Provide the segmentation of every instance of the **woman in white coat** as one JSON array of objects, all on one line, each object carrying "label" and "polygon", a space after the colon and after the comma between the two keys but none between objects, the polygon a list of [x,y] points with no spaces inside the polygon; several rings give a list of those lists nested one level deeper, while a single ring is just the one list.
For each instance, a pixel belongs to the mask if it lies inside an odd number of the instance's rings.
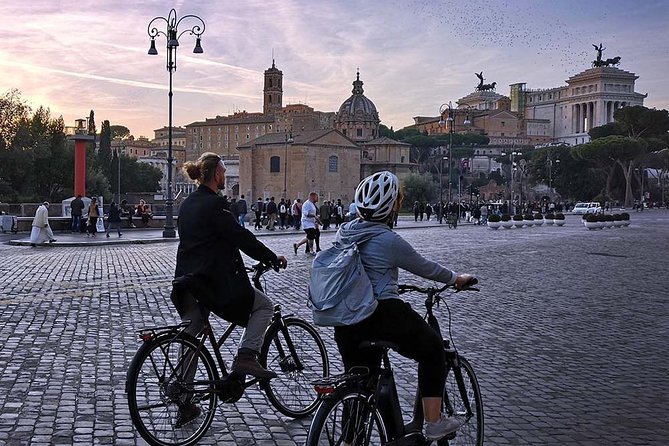
[{"label": "woman in white coat", "polygon": [[31,246],[35,247],[37,243],[43,243],[47,241],[51,243],[55,242],[54,236],[48,221],[48,214],[49,202],[45,202],[38,207],[32,223],[32,229],[30,239]]}]

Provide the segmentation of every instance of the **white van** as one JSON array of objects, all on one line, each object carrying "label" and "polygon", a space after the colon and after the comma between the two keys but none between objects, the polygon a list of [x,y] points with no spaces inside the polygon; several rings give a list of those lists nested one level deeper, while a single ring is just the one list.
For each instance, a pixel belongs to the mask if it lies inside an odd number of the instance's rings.
[{"label": "white van", "polygon": [[601,213],[602,209],[598,202],[578,202],[572,210],[572,213],[576,214],[580,214]]}]

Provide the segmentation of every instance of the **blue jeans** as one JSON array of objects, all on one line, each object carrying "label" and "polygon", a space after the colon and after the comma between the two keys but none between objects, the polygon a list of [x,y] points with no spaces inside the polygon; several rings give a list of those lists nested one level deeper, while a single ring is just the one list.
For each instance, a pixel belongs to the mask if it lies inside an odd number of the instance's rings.
[{"label": "blue jeans", "polygon": [[80,232],[81,228],[81,216],[74,216],[73,214],[72,219],[71,230],[74,232]]},{"label": "blue jeans", "polygon": [[245,227],[245,223],[246,213],[240,213],[238,216],[238,223],[241,225],[239,226]]}]

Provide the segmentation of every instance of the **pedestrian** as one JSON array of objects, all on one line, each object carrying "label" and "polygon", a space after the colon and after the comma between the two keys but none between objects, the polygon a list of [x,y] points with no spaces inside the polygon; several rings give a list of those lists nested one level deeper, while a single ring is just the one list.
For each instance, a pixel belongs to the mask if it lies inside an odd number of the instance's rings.
[{"label": "pedestrian", "polygon": [[78,194],[75,199],[71,202],[70,206],[71,210],[71,232],[76,233],[81,232],[81,221],[85,205],[82,199],[82,195]]},{"label": "pedestrian", "polygon": [[[306,253],[310,255],[316,255],[316,252],[320,251],[319,240],[320,233],[317,226],[320,222],[317,213],[316,203],[318,202],[318,194],[315,192],[311,192],[308,199],[304,203],[302,207],[302,218],[301,225],[306,235],[300,242],[293,244],[294,253],[297,255],[298,249],[301,245],[306,244]],[[316,241],[316,248],[314,251],[314,241]]]},{"label": "pedestrian", "polygon": [[35,247],[37,243],[45,243],[47,240],[50,244],[56,241],[48,220],[48,211],[50,204],[49,202],[45,201],[37,208],[32,224],[32,228],[30,238],[31,247]]},{"label": "pedestrian", "polygon": [[431,216],[433,212],[433,209],[430,203],[426,203],[425,208],[426,217],[427,221],[430,221]]},{"label": "pedestrian", "polygon": [[487,224],[488,212],[488,208],[486,204],[485,203],[479,208],[480,213],[480,217],[479,224],[483,225]]},{"label": "pedestrian", "polygon": [[419,206],[420,220],[422,222],[424,218],[425,208],[425,204],[421,202]]},{"label": "pedestrian", "polygon": [[92,197],[90,203],[88,213],[87,227],[88,231],[88,236],[96,237],[97,229],[97,221],[100,216],[99,206],[97,202],[97,197]]},{"label": "pedestrian", "polygon": [[260,196],[257,200],[252,206],[252,209],[255,215],[255,227],[254,225],[255,230],[260,230],[262,226],[262,216],[264,209],[264,204]]},{"label": "pedestrian", "polygon": [[267,205],[266,210],[268,218],[267,229],[273,231],[275,230],[275,225],[277,217],[277,212],[278,210],[277,205],[275,202],[275,197],[271,196],[268,204]]},{"label": "pedestrian", "polygon": [[339,227],[343,222],[343,218],[344,214],[343,209],[343,205],[341,201],[341,199],[337,199],[335,206],[334,217],[335,215],[335,224],[336,228],[340,228]]},{"label": "pedestrian", "polygon": [[323,225],[322,229],[324,230],[329,229],[330,225],[331,215],[331,208],[329,200],[325,200],[321,206],[319,210],[319,216],[321,221]]},{"label": "pedestrian", "polygon": [[118,205],[112,200],[109,211],[108,218],[108,223],[106,233],[106,237],[109,238],[110,236],[110,231],[116,228],[119,239],[122,235],[120,227],[121,227],[121,211]]},{"label": "pedestrian", "polygon": [[240,226],[245,227],[245,224],[246,216],[248,212],[248,208],[247,203],[244,196],[243,193],[237,203],[237,207],[238,221],[240,225]]},{"label": "pedestrian", "polygon": [[[206,152],[196,161],[184,162],[184,169],[189,178],[198,182],[198,189],[189,195],[180,206],[178,221],[179,242],[176,261],[175,278],[195,277],[185,288],[174,287],[171,299],[183,321],[190,321],[184,331],[193,337],[205,328],[211,311],[231,323],[246,327],[239,342],[239,347],[231,366],[232,372],[241,375],[250,375],[263,379],[277,377],[274,372],[265,368],[256,360],[262,347],[265,332],[272,317],[274,305],[264,293],[252,287],[248,278],[241,252],[262,263],[285,268],[287,264],[286,258],[275,254],[246,229],[241,227],[224,204],[217,191],[225,187],[225,166],[222,159],[214,153]],[[202,413],[195,399],[190,399],[180,407],[177,422],[182,425],[198,417]]]},{"label": "pedestrian", "polygon": [[415,222],[418,222],[418,220],[420,213],[420,205],[419,201],[415,201],[415,202],[412,209],[414,214]]},{"label": "pedestrian", "polygon": [[284,198],[281,198],[280,202],[278,206],[278,212],[280,223],[280,229],[283,229],[282,230],[286,228],[286,221],[288,213],[288,207],[286,202]]},{"label": "pedestrian", "polygon": [[293,217],[294,225],[295,230],[299,230],[301,225],[302,206],[301,199],[297,198],[299,199],[296,199],[292,206],[291,211]]}]

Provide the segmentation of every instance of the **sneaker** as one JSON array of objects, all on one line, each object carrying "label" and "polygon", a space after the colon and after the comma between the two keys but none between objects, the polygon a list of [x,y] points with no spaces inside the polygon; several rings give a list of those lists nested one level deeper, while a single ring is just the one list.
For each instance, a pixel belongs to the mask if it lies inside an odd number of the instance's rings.
[{"label": "sneaker", "polygon": [[297,244],[293,244],[293,247],[295,255],[297,255],[298,251],[298,247]]},{"label": "sneaker", "polygon": [[426,439],[431,440],[438,440],[458,430],[462,424],[461,420],[460,420],[455,417],[449,417],[442,414],[439,420],[433,423],[429,422],[426,423],[424,433]]},{"label": "sneaker", "polygon": [[119,233],[118,235],[119,239],[122,235],[122,233]]},{"label": "sneaker", "polygon": [[56,239],[53,239],[49,240],[49,243],[53,243],[56,242]]},{"label": "sneaker", "polygon": [[191,422],[201,415],[201,410],[196,404],[190,403],[179,409],[175,427],[179,428]]},{"label": "sneaker", "polygon": [[30,246],[34,248],[35,246],[36,248],[36,244],[35,243],[31,243]]},{"label": "sneaker", "polygon": [[239,374],[251,375],[258,378],[268,379],[277,377],[276,373],[273,372],[262,367],[258,362],[255,354],[239,354],[233,358],[232,371]]},{"label": "sneaker", "polygon": [[109,238],[110,236],[109,232],[108,234],[107,232],[106,237]]}]

